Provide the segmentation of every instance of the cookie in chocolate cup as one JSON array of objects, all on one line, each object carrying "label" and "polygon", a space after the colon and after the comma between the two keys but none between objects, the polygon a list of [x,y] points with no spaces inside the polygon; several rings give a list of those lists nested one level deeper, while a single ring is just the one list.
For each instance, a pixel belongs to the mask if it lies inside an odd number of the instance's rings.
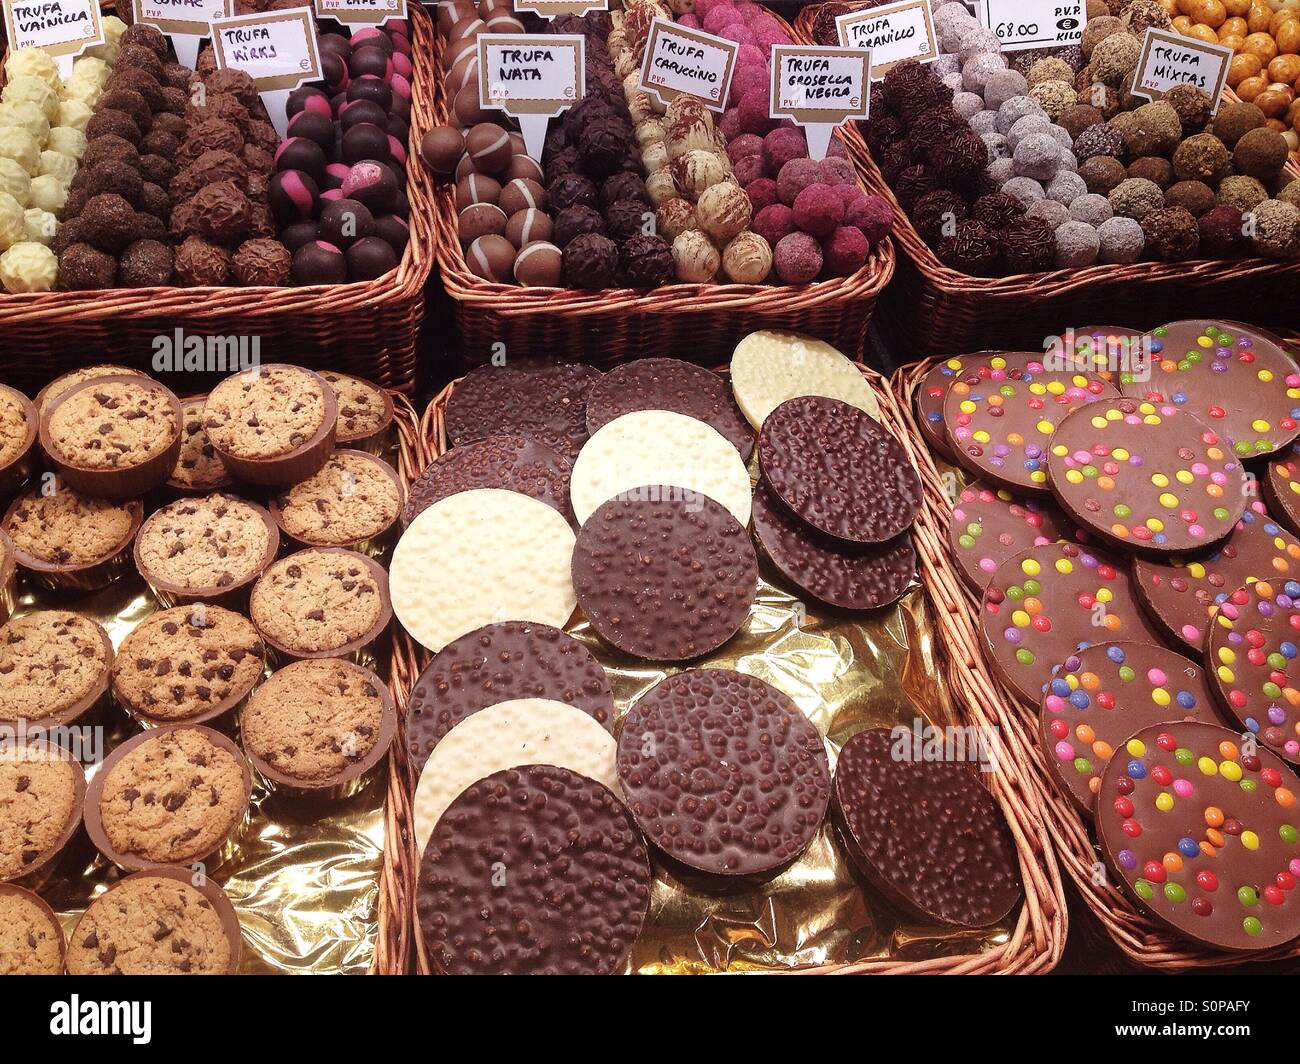
[{"label": "cookie in chocolate cup", "polygon": [[162,864],[218,864],[232,837],[246,819],[251,792],[251,773],[247,762],[232,740],[206,726],[179,724],[148,730],[117,746],[91,781],[86,793],[85,820],[87,831],[96,848],[118,867],[131,871]]},{"label": "cookie in chocolate cup", "polygon": [[125,374],[92,379],[73,386],[46,404],[40,419],[40,445],[66,484],[88,495],[110,499],[137,498],[163,482],[174,468],[181,441],[182,411],[180,400],[161,383],[142,376]]},{"label": "cookie in chocolate cup", "polygon": [[236,913],[224,891],[209,878],[188,868],[158,866],[124,877],[92,901],[68,938],[67,969],[72,975],[127,975],[236,974],[241,954],[241,929]]},{"label": "cookie in chocolate cup", "polygon": [[404,497],[401,481],[395,470],[380,458],[360,450],[336,450],[316,474],[276,495],[270,501],[270,512],[287,538],[305,546],[339,546],[376,557],[395,537]]},{"label": "cookie in chocolate cup", "polygon": [[35,725],[46,727],[71,724],[101,703],[108,690],[114,653],[109,636],[100,624],[82,615],[63,610],[38,610],[12,619],[0,629],[0,726]]},{"label": "cookie in chocolate cup", "polygon": [[6,385],[0,384],[0,499],[16,491],[33,471],[35,464],[35,446],[40,422],[34,403],[20,392]]},{"label": "cookie in chocolate cup", "polygon": [[50,906],[35,893],[13,884],[0,883],[0,975],[61,975],[64,970],[66,944],[60,923]]},{"label": "cookie in chocolate cup", "polygon": [[140,371],[126,366],[112,364],[98,364],[70,371],[61,375],[43,387],[36,395],[34,401],[39,416],[44,414],[48,404],[76,385],[88,380],[110,376],[124,375],[147,376]]},{"label": "cookie in chocolate cup", "polygon": [[357,792],[368,783],[396,736],[397,716],[390,690],[371,670],[340,658],[294,661],[277,672],[257,688],[241,714],[240,729],[244,750],[255,770],[275,788],[319,797],[342,798]]},{"label": "cookie in chocolate cup", "polygon": [[167,486],[177,492],[187,494],[202,494],[230,487],[234,483],[233,478],[208,438],[203,425],[203,413],[207,395],[189,396],[182,400],[183,421],[181,447],[175,467],[166,482]]},{"label": "cookie in chocolate cup", "polygon": [[236,478],[258,485],[285,485],[302,480],[319,470],[334,450],[338,405],[334,390],[319,374],[298,366],[268,363],[228,377],[211,390],[204,411],[204,428],[221,459]]},{"label": "cookie in chocolate cup", "polygon": [[81,823],[86,791],[86,778],[80,762],[63,748],[44,739],[3,736],[0,740],[0,793],[6,797],[0,805],[0,881],[22,880],[32,888],[39,875],[64,849]]},{"label": "cookie in chocolate cup", "polygon": [[335,389],[339,409],[336,430],[337,445],[380,455],[394,440],[395,412],[392,398],[386,390],[358,377],[333,371],[321,371],[320,375]]}]

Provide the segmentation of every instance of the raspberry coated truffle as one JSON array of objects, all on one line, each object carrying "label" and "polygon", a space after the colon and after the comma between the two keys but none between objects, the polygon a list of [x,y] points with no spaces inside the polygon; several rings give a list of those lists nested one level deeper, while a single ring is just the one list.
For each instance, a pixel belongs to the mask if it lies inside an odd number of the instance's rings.
[{"label": "raspberry coated truffle", "polygon": [[774,249],[773,258],[776,273],[784,283],[794,285],[810,283],[820,275],[824,261],[821,247],[814,237],[804,232],[792,232],[779,240]]}]

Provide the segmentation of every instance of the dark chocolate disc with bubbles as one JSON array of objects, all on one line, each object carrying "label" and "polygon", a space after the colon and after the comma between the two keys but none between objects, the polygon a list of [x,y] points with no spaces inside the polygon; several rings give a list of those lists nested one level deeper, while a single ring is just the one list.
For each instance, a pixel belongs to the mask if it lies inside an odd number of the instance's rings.
[{"label": "dark chocolate disc with bubbles", "polygon": [[593,630],[612,646],[635,657],[658,662],[689,661],[711,652],[735,635],[748,616],[757,588],[757,559],[746,529],[721,505],[704,495],[653,485],[610,500],[598,508],[579,530],[573,554],[572,572],[577,601]]},{"label": "dark chocolate disc with bubbles", "polygon": [[818,532],[854,544],[882,543],[909,529],[919,509],[922,491],[920,481],[902,446],[866,413],[844,402],[819,396],[802,396],[782,402],[764,422],[759,437],[759,457],[763,483],[791,513]]},{"label": "dark chocolate disc with bubbles", "polygon": [[604,375],[592,366],[530,358],[510,361],[501,366],[487,365],[473,370],[457,384],[446,404],[445,421],[447,436],[454,446],[495,435],[518,435],[549,446],[571,461],[587,438],[586,400],[589,389]]},{"label": "dark chocolate disc with bubbles", "polygon": [[1103,775],[1096,807],[1097,837],[1106,862],[1145,911],[1183,936],[1218,949],[1236,951],[1268,950],[1293,941],[1300,933],[1300,816],[1296,801],[1297,780],[1285,764],[1264,748],[1249,749],[1240,735],[1222,727],[1202,722],[1165,722],[1140,730],[1116,750]]},{"label": "dark chocolate disc with bubbles", "polygon": [[832,811],[839,838],[859,871],[896,906],[925,921],[969,928],[987,927],[1004,919],[1022,897],[1016,846],[1005,816],[991,793],[981,784],[974,766],[964,762],[899,756],[899,740],[894,729],[876,728],[857,732],[840,750],[834,778]]},{"label": "dark chocolate disc with bubbles", "polygon": [[1206,648],[1206,661],[1219,702],[1247,733],[1256,736],[1260,743],[1294,764],[1300,764],[1300,636],[1300,581],[1288,579],[1276,581],[1261,580],[1230,592],[1211,619]]},{"label": "dark chocolate disc with bubbles", "polygon": [[915,395],[917,422],[928,445],[939,456],[950,459],[952,455],[944,428],[943,407],[949,386],[962,368],[969,356],[947,358],[937,362],[926,374],[918,386]]},{"label": "dark chocolate disc with bubbles", "polygon": [[439,819],[421,856],[415,910],[431,966],[443,974],[615,974],[622,969],[645,922],[651,896],[651,871],[643,839],[622,801],[602,784],[560,767],[533,765],[496,772],[464,789]]},{"label": "dark chocolate disc with bubbles", "polygon": [[1109,555],[1079,544],[1060,542],[1029,549],[1001,564],[985,591],[980,617],[982,638],[988,660],[1006,685],[1029,705],[1038,706],[1056,667],[1076,652],[1095,643],[1122,640],[1161,643],[1132,592],[1129,574]]},{"label": "dark chocolate disc with bubbles", "polygon": [[777,870],[801,854],[823,823],[831,787],[828,759],[819,733],[790,698],[758,678],[726,669],[696,669],[680,672],[659,682],[632,705],[623,723],[618,746],[617,772],[632,814],[649,840],[669,857],[692,870],[722,876],[758,876]]},{"label": "dark chocolate disc with bubbles", "polygon": [[1300,535],[1300,444],[1294,444],[1269,464],[1266,476],[1262,478],[1263,493],[1271,512],[1293,533]]},{"label": "dark chocolate disc with bubbles", "polygon": [[1206,549],[1226,537],[1243,515],[1248,501],[1246,473],[1223,437],[1171,404],[1125,398],[1101,401],[1074,411],[1061,421],[1052,440],[1048,465],[1051,490],[1057,501],[1074,521],[1106,542],[1124,548],[1169,554]]},{"label": "dark chocolate disc with bubbles", "polygon": [[949,542],[959,574],[968,585],[978,593],[984,590],[1002,562],[1026,549],[1051,543],[1061,539],[1079,539],[1080,534],[1053,503],[1046,499],[1015,496],[1008,490],[974,482],[961,491],[953,509],[949,532]]},{"label": "dark chocolate disc with bubbles", "polygon": [[1152,330],[1152,342],[1156,349],[1148,380],[1136,380],[1121,374],[1120,388],[1129,396],[1167,402],[1197,417],[1216,433],[1228,439],[1235,454],[1243,458],[1262,457],[1276,453],[1295,441],[1300,432],[1300,372],[1290,357],[1274,341],[1228,321],[1185,320]]},{"label": "dark chocolate disc with bubbles", "polygon": [[791,517],[770,495],[761,483],[755,490],[752,514],[753,529],[760,551],[787,582],[797,590],[828,606],[848,610],[873,609],[895,601],[908,589],[916,570],[916,558],[910,535],[906,533],[882,544],[848,545],[818,534]]},{"label": "dark chocolate disc with bubbles", "polygon": [[1167,560],[1136,558],[1133,569],[1134,586],[1149,614],[1174,638],[1200,658],[1216,607],[1235,590],[1259,580],[1276,581],[1300,578],[1300,542],[1273,520],[1257,500],[1250,505],[1226,541],[1210,551]]},{"label": "dark chocolate disc with bubbles", "polygon": [[1097,643],[1066,659],[1049,683],[1040,710],[1040,737],[1049,768],[1060,787],[1084,814],[1091,816],[1104,767],[1131,734],[1147,726],[1169,720],[1196,719],[1218,724],[1217,705],[1201,666],[1168,649],[1150,644],[1130,642]]},{"label": "dark chocolate disc with bubbles", "polygon": [[591,390],[587,398],[587,427],[590,434],[624,414],[647,409],[669,410],[695,418],[711,426],[736,447],[743,459],[748,460],[754,445],[753,430],[736,405],[731,390],[721,376],[702,367],[673,358],[655,357],[629,362],[610,370]]},{"label": "dark chocolate disc with bubbles", "polygon": [[573,523],[569,500],[571,462],[548,446],[523,436],[493,436],[459,445],[437,458],[418,475],[409,490],[402,516],[403,527],[408,526],[422,511],[440,500],[460,492],[480,488],[499,488],[524,494],[550,505]]},{"label": "dark chocolate disc with bubbles", "polygon": [[406,720],[406,741],[412,772],[417,779],[433,749],[452,728],[471,714],[503,702],[527,698],[547,698],[578,708],[609,728],[612,722],[614,705],[609,681],[603,668],[586,647],[559,629],[533,622],[509,621],[487,625],[452,641],[437,653],[418,678],[411,691]]},{"label": "dark chocolate disc with bubbles", "polygon": [[1068,369],[1052,370],[1045,368],[1043,354],[1016,352],[969,359],[948,389],[943,414],[950,449],[959,463],[982,480],[1019,492],[1042,492],[1048,489],[1047,459],[1050,442],[1058,424],[1070,411],[1102,398],[1117,398],[1119,391],[1095,374]]}]

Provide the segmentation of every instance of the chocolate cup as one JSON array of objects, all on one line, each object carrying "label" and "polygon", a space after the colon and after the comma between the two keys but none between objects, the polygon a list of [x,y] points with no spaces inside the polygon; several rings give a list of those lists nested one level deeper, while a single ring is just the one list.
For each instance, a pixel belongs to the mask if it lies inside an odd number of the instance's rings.
[{"label": "chocolate cup", "polygon": [[42,913],[54,931],[59,945],[59,974],[63,974],[66,964],[67,942],[60,923],[52,908],[37,893],[13,883],[0,882],[0,896],[7,895],[21,898],[35,905]]},{"label": "chocolate cup", "polygon": [[278,364],[265,364],[258,371],[281,368],[309,374],[319,386],[324,400],[324,417],[321,425],[307,441],[282,455],[259,459],[245,458],[231,454],[212,440],[214,448],[234,478],[253,484],[267,486],[289,485],[302,481],[319,471],[335,448],[337,413],[337,397],[332,387],[318,374],[303,367]]},{"label": "chocolate cup", "polygon": [[[98,851],[114,864],[126,871],[163,868],[174,862],[154,863],[134,855],[120,852],[109,841],[103,824],[100,803],[107,778],[127,754],[136,748],[170,731],[192,729],[201,731],[209,741],[231,753],[242,768],[244,788],[244,809],[223,838],[212,850],[182,859],[188,867],[198,863],[219,864],[232,850],[231,840],[247,820],[252,790],[251,771],[247,760],[233,740],[213,729],[184,722],[147,730],[120,744],[106,759],[89,784],[85,798],[84,822],[91,840]],[[209,862],[216,854],[219,860]]]},{"label": "chocolate cup", "polygon": [[364,538],[348,542],[315,542],[293,535],[285,526],[278,494],[272,496],[269,502],[270,512],[288,543],[298,545],[296,549],[318,547],[332,547],[350,550],[376,559],[397,539],[401,529],[401,517],[405,503],[405,492],[400,476],[392,466],[373,453],[348,448],[335,451],[337,455],[355,455],[375,461],[391,480],[398,492],[399,504],[397,512],[387,526]]},{"label": "chocolate cup", "polygon": [[[13,553],[18,564],[32,582],[49,590],[89,592],[103,589],[133,569],[133,559],[129,550],[143,522],[143,503],[136,498],[124,502],[131,516],[129,533],[110,554],[99,560],[77,564],[50,562],[14,547]],[[3,523],[6,527],[24,497],[20,496],[11,503],[3,516]]]},{"label": "chocolate cup", "polygon": [[[187,485],[175,479],[175,465],[164,485],[179,496],[185,497],[206,495],[213,492],[227,490],[234,486],[235,482],[228,470],[224,470],[223,475],[219,482],[208,485]],[[198,394],[181,398],[183,418],[186,405],[193,403],[203,404],[207,398],[206,394]],[[184,437],[184,426],[182,422],[182,440]],[[201,404],[198,408],[201,416],[202,410]]]},{"label": "chocolate cup", "polygon": [[39,419],[36,406],[26,395],[7,385],[0,384],[0,391],[12,396],[23,409],[26,423],[26,431],[23,443],[17,456],[7,463],[0,465],[0,498],[9,495],[17,491],[24,481],[30,477],[35,469],[37,460],[36,445],[38,434]]},{"label": "chocolate cup", "polygon": [[381,426],[373,432],[365,436],[347,438],[337,435],[336,440],[338,446],[361,451],[381,458],[396,442],[395,408],[391,395],[384,389],[376,386],[375,390],[380,396],[384,405],[384,416]]},{"label": "chocolate cup", "polygon": [[69,706],[53,714],[37,718],[16,718],[9,720],[0,719],[0,728],[17,728],[21,725],[29,729],[47,729],[70,724],[90,712],[105,708],[111,700],[108,694],[114,657],[114,649],[107,632],[102,625],[95,623],[105,652],[104,666],[100,677],[87,693]]},{"label": "chocolate cup", "polygon": [[388,628],[392,619],[391,599],[387,572],[381,564],[367,555],[339,547],[311,547],[312,552],[348,554],[367,567],[375,578],[379,588],[381,607],[376,621],[367,632],[335,648],[321,651],[306,651],[289,647],[276,641],[263,630],[250,609],[250,615],[268,650],[268,662],[274,665],[282,665],[297,660],[341,658],[370,669],[375,659],[373,650]]},{"label": "chocolate cup", "polygon": [[[41,415],[39,435],[42,449],[65,483],[86,495],[113,500],[138,498],[163,483],[174,467],[180,450],[183,412],[179,398],[158,381],[133,374],[119,374],[90,379],[72,387],[48,404]],[[164,450],[137,465],[118,469],[94,469],[78,466],[55,453],[50,432],[50,423],[54,413],[71,397],[85,390],[120,383],[127,383],[164,393],[172,410],[175,427],[174,436]]]},{"label": "chocolate cup", "polygon": [[136,878],[148,877],[169,879],[186,884],[199,891],[212,905],[221,923],[230,945],[230,959],[226,970],[221,974],[232,975],[237,973],[242,955],[242,929],[235,910],[224,890],[205,875],[198,877],[199,881],[195,883],[196,875],[190,868],[171,865],[156,865],[123,877],[91,902],[96,905],[124,884]]},{"label": "chocolate cup", "polygon": [[6,624],[16,608],[17,596],[17,565],[15,549],[9,537],[0,526],[0,625]]},{"label": "chocolate cup", "polygon": [[[61,746],[46,739],[29,739],[22,743],[23,747],[50,751],[58,754],[72,766],[74,778],[74,797],[72,814],[52,845],[40,853],[35,860],[23,866],[17,875],[10,878],[15,881],[22,881],[31,886],[43,881],[42,873],[66,847],[82,823],[87,789],[87,782],[84,770],[80,762]],[[0,741],[0,760],[3,760],[3,751],[11,745]]]},{"label": "chocolate cup", "polygon": [[[159,603],[165,608],[202,602],[239,610],[246,601],[252,586],[275,559],[279,551],[280,530],[266,508],[240,497],[239,502],[252,508],[264,522],[268,535],[267,547],[261,565],[246,577],[229,587],[219,588],[215,586],[193,589],[153,576],[142,563],[139,546],[140,536],[136,536],[133,552],[136,567]],[[156,511],[149,520],[153,520],[160,511]]]},{"label": "chocolate cup", "polygon": [[382,712],[379,732],[372,748],[367,755],[335,776],[324,780],[305,780],[288,775],[276,769],[254,752],[249,746],[241,724],[241,742],[249,762],[271,790],[293,796],[330,800],[342,800],[359,792],[377,776],[382,766],[384,758],[396,737],[397,725],[397,713],[391,690],[372,670],[357,665],[367,673],[380,693]]},{"label": "chocolate cup", "polygon": [[[38,391],[33,400],[39,416],[42,412],[46,402],[50,397],[50,388],[70,374],[65,372],[47,384]],[[127,366],[108,363],[97,363],[95,367],[113,371],[103,376],[116,375],[125,375],[147,378],[147,374]]]}]

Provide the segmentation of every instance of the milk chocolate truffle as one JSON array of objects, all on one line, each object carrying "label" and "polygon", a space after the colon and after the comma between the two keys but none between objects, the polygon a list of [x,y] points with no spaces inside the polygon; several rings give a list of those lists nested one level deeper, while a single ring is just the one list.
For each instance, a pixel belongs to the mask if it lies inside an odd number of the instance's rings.
[{"label": "milk chocolate truffle", "polygon": [[223,181],[203,188],[191,198],[190,203],[195,213],[195,222],[200,233],[215,243],[229,245],[238,243],[248,231],[251,223],[251,203],[234,181]]},{"label": "milk chocolate truffle", "polygon": [[538,240],[525,245],[516,257],[513,266],[514,279],[520,284],[529,287],[560,287],[563,268],[563,256],[561,250],[553,244]]},{"label": "milk chocolate truffle", "polygon": [[195,287],[222,286],[228,284],[232,265],[230,252],[197,236],[188,236],[176,250],[174,257],[174,270],[176,279],[182,286]]},{"label": "milk chocolate truffle", "polygon": [[170,247],[157,240],[146,239],[137,241],[127,247],[120,260],[118,274],[120,286],[128,288],[161,287],[169,284],[173,270],[173,253]]},{"label": "milk chocolate truffle", "polygon": [[206,118],[189,127],[187,134],[177,159],[179,164],[184,165],[195,159],[205,151],[219,149],[237,153],[243,148],[245,140],[239,129],[234,123],[218,118]]},{"label": "milk chocolate truffle", "polygon": [[240,184],[247,180],[249,171],[242,158],[231,152],[219,149],[205,152],[173,177],[168,183],[169,192],[174,204],[188,200],[207,185],[230,181]]},{"label": "milk chocolate truffle", "polygon": [[597,289],[609,287],[611,279],[616,276],[619,264],[618,246],[607,237],[593,233],[588,233],[576,237],[563,248],[563,274],[566,284],[574,288]]},{"label": "milk chocolate truffle", "polygon": [[245,241],[233,255],[233,270],[238,284],[246,286],[283,286],[289,283],[292,259],[288,249],[276,239],[259,238]]}]

